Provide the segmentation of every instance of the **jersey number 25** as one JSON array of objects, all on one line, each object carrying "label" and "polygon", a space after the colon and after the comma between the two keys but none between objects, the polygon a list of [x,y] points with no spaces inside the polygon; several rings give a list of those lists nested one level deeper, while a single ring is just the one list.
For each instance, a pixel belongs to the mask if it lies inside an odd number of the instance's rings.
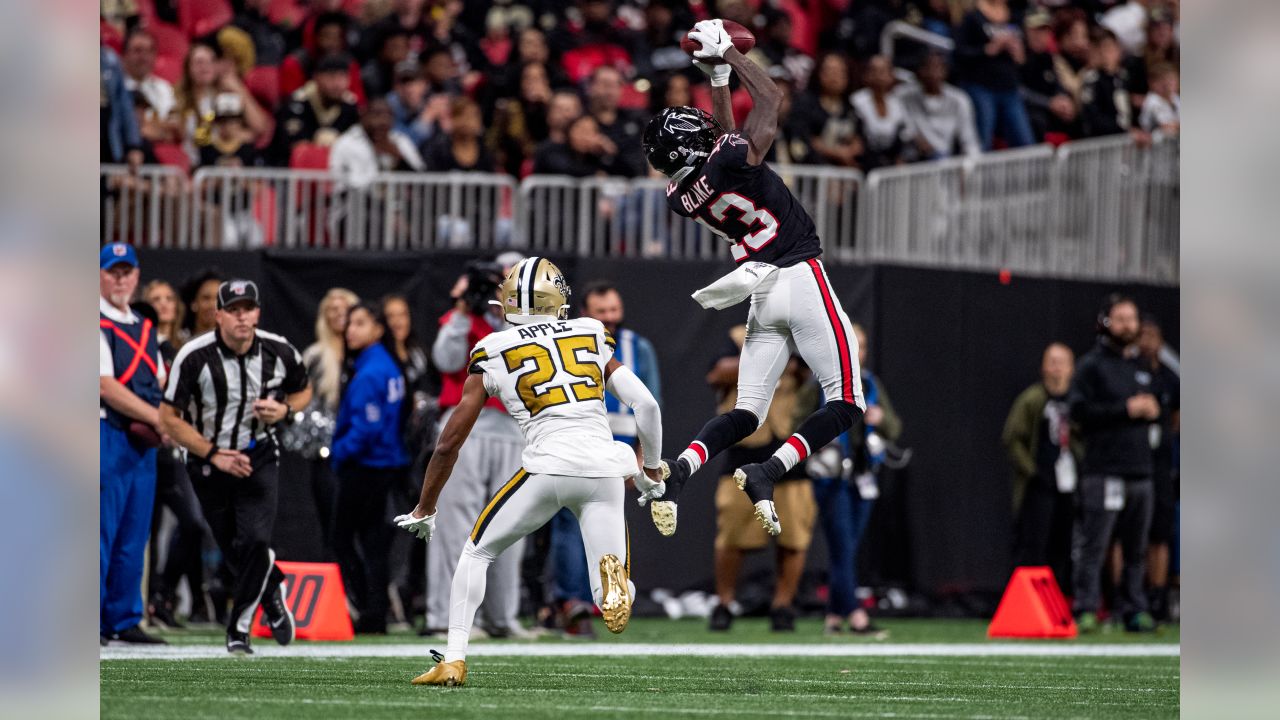
[{"label": "jersey number 25", "polygon": [[[779,224],[776,218],[765,208],[757,208],[752,201],[737,193],[729,192],[720,195],[708,208],[708,212],[717,223],[726,223],[726,214],[731,206],[741,212],[740,223],[754,229],[739,241],[734,241],[731,250],[734,261],[738,262],[748,258],[748,251],[757,252],[774,239],[778,232]],[[695,220],[702,223],[718,234],[724,234],[702,218],[695,216]]]},{"label": "jersey number 25", "polygon": [[505,350],[502,354],[507,370],[513,373],[526,367],[516,378],[516,392],[532,417],[548,408],[568,403],[571,392],[576,401],[603,400],[603,381],[601,369],[596,362],[580,360],[578,353],[585,351],[599,356],[597,337],[591,335],[556,337],[555,344],[560,365],[566,373],[585,382],[571,381],[546,387],[538,392],[537,387],[552,381],[558,373],[557,363],[549,348],[539,343],[528,343]]}]

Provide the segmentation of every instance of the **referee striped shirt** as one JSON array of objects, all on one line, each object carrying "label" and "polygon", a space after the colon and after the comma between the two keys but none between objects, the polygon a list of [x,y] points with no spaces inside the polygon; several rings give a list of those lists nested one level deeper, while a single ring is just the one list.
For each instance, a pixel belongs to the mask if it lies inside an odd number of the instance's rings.
[{"label": "referee striped shirt", "polygon": [[221,449],[266,451],[275,449],[275,439],[271,428],[260,423],[253,414],[253,403],[258,399],[270,397],[282,401],[286,396],[305,389],[309,381],[300,353],[284,337],[258,329],[250,349],[243,355],[238,355],[224,343],[216,329],[186,342],[173,362],[164,401],[172,406],[208,440]]}]

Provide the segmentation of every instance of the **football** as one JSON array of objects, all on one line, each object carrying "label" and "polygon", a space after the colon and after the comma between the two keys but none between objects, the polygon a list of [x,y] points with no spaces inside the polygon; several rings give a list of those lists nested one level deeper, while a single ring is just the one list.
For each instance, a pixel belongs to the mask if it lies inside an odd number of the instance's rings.
[{"label": "football", "polygon": [[[754,35],[745,26],[730,20],[723,20],[723,26],[729,34],[736,49],[744,54],[750,51],[755,45]],[[689,38],[687,33],[681,41],[681,49],[691,56],[701,47],[700,43]],[[710,64],[721,64],[724,60],[714,58],[704,61]]]}]

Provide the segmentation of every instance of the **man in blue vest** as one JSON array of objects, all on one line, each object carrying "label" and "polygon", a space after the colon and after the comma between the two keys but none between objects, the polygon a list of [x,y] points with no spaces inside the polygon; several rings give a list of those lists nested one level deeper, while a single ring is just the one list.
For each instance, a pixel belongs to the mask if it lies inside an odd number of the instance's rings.
[{"label": "man in blue vest", "polygon": [[140,273],[135,249],[124,243],[111,243],[100,251],[100,641],[103,646],[112,640],[134,643],[164,643],[139,628],[143,615],[141,587],[156,484],[156,448],[160,443],[158,409],[165,377],[152,323],[130,310],[129,302],[137,287]]},{"label": "man in blue vest", "polygon": [[[552,518],[551,554],[553,565],[552,595],[561,606],[562,621],[571,634],[590,634],[589,617],[593,605],[583,542],[577,520],[569,511],[563,510]],[[584,287],[581,303],[581,314],[600,321],[617,342],[614,356],[637,375],[656,400],[661,403],[659,372],[656,353],[650,341],[624,326],[624,307],[620,293],[615,286],[605,281],[595,281]],[[609,423],[615,440],[627,443],[638,450],[636,422],[633,410],[606,391],[605,400]]]}]

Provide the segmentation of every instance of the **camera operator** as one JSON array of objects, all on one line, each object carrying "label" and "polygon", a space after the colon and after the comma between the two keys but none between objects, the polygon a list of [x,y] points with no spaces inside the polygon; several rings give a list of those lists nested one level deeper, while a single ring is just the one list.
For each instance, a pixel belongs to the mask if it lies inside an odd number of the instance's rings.
[{"label": "camera operator", "polygon": [[[497,398],[489,398],[466,442],[462,447],[449,484],[439,496],[437,528],[428,549],[427,632],[446,632],[448,625],[450,586],[457,562],[475,521],[489,500],[520,468],[524,443],[518,426]],[[493,262],[471,262],[450,293],[455,306],[440,319],[441,326],[430,355],[442,378],[440,429],[446,424],[462,395],[470,351],[481,338],[506,326],[500,308],[491,304],[508,269],[524,257],[513,252],[501,255]],[[514,543],[490,566],[482,627],[494,636],[524,635],[517,620],[520,592],[520,563],[523,553],[523,542]]]}]

